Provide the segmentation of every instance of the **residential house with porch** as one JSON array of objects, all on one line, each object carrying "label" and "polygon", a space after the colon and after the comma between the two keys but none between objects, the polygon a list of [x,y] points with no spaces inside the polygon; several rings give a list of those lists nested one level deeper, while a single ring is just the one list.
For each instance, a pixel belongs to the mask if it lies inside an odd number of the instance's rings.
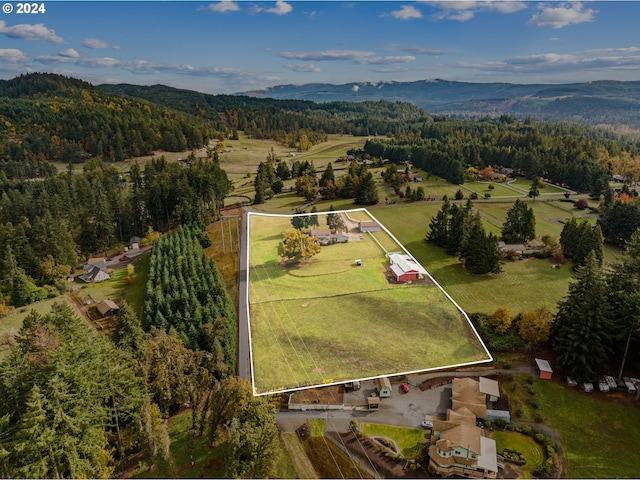
[{"label": "residential house with porch", "polygon": [[[429,466],[432,471],[443,476],[458,476],[470,478],[496,478],[499,464],[495,440],[484,436],[484,430],[477,425],[478,418],[484,418],[487,414],[487,393],[481,391],[480,381],[467,377],[454,378],[452,385],[452,408],[447,411],[446,420],[434,420],[432,440],[429,450]],[[491,381],[483,383],[483,389],[495,393],[496,385],[492,385]]]}]

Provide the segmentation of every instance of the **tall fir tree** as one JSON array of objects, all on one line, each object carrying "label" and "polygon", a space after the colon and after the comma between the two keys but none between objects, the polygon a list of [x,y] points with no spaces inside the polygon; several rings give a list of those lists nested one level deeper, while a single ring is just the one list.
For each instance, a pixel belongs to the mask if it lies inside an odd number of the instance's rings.
[{"label": "tall fir tree", "polygon": [[597,375],[610,359],[612,340],[610,313],[605,278],[594,251],[588,255],[585,265],[578,268],[574,274],[575,281],[570,284],[567,297],[558,304],[558,310],[552,327],[551,340],[558,364],[562,370],[579,381],[594,381]]},{"label": "tall fir tree", "polygon": [[510,243],[518,243],[527,241],[535,238],[535,216],[532,208],[528,208],[525,202],[518,198],[507,212],[506,219],[502,227],[502,237],[505,242]]}]

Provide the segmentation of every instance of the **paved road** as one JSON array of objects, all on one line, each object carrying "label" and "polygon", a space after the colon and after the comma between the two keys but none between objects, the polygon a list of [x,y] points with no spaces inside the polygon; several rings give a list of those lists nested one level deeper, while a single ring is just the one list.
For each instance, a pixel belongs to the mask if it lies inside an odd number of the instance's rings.
[{"label": "paved road", "polygon": [[240,240],[240,253],[238,257],[239,265],[239,285],[238,308],[238,347],[237,376],[251,381],[250,345],[249,336],[248,295],[248,285],[247,281],[248,271],[248,214],[244,213],[242,220],[242,226]]}]

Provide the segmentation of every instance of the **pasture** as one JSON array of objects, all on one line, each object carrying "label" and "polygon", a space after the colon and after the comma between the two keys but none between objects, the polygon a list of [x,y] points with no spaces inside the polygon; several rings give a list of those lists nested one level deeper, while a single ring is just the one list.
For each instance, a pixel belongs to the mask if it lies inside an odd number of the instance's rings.
[{"label": "pasture", "polygon": [[[261,393],[417,371],[491,360],[466,318],[437,286],[428,281],[421,281],[410,284],[396,284],[388,282],[386,262],[383,249],[367,235],[354,234],[348,243],[325,246],[315,257],[296,265],[283,265],[277,252],[283,231],[291,227],[290,216],[267,216],[252,214],[249,220],[249,297],[251,344],[255,392]],[[387,236],[385,245],[401,252],[402,247]],[[320,229],[326,224],[326,215],[319,215]],[[354,259],[361,259],[363,266],[356,266]]]},{"label": "pasture", "polygon": [[[551,268],[550,261],[532,258],[503,264],[503,272],[499,274],[481,275],[471,275],[456,257],[446,255],[443,249],[428,243],[424,240],[431,219],[442,206],[438,204],[409,204],[392,208],[380,206],[370,208],[371,213],[378,218],[465,311],[491,313],[503,306],[513,313],[545,307],[552,311],[556,309],[558,301],[566,295],[568,285],[571,279],[571,269],[568,264],[560,268]],[[479,201],[473,205],[482,211],[485,206],[502,204],[485,204]],[[562,225],[558,225],[556,239],[559,235]],[[512,205],[505,203],[507,209]]]}]

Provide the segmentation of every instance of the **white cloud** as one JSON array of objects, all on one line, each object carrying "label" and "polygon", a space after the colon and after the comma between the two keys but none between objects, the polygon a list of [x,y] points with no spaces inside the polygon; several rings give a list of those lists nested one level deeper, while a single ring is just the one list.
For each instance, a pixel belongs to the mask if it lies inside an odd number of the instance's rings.
[{"label": "white cloud", "polygon": [[413,61],[417,58],[408,54],[404,56],[393,56],[371,57],[366,57],[360,60],[358,63],[374,65],[386,65],[404,63]]},{"label": "white cloud", "polygon": [[102,57],[98,58],[86,57],[76,57],[61,54],[54,56],[39,56],[35,58],[38,63],[51,64],[57,63],[78,65],[88,67],[114,67],[123,65],[122,61],[109,57]]},{"label": "white cloud", "polygon": [[432,17],[438,20],[452,20],[461,22],[465,22],[474,18],[477,13],[493,11],[505,14],[515,13],[524,9],[528,8],[527,2],[503,0],[471,1],[438,0],[434,1],[427,0],[426,3],[439,11]]},{"label": "white cloud", "polygon": [[12,63],[17,63],[26,62],[28,59],[21,50],[15,49],[0,49],[0,61]]},{"label": "white cloud", "polygon": [[83,46],[87,48],[94,49],[101,49],[116,48],[109,45],[108,42],[94,38],[87,38],[83,40],[82,45]]},{"label": "white cloud", "polygon": [[613,54],[636,53],[640,53],[640,47],[636,47],[632,46],[633,47],[612,48],[608,48],[596,49],[586,50],[585,53],[594,54]]},{"label": "white cloud", "polygon": [[77,58],[80,56],[78,52],[74,49],[73,48],[69,48],[59,53],[60,56],[64,57],[73,58]]},{"label": "white cloud", "polygon": [[633,55],[640,51],[636,46],[626,48],[614,48],[595,50],[589,50],[571,53],[546,53],[509,58],[502,61],[458,63],[451,65],[454,67],[474,70],[494,74],[507,74],[527,76],[536,75],[552,75],[558,73],[567,73],[585,75],[589,72],[604,71],[640,71],[640,55]]},{"label": "white cloud", "polygon": [[462,11],[458,11],[450,14],[447,18],[450,20],[458,21],[461,22],[465,22],[474,18],[476,14],[472,11],[468,10],[464,10]]},{"label": "white cloud", "polygon": [[231,0],[223,0],[216,3],[209,4],[207,8],[211,11],[218,13],[224,13],[235,12],[241,10],[237,3]]},{"label": "white cloud", "polygon": [[65,42],[62,38],[57,36],[54,30],[48,28],[43,24],[20,24],[9,27],[7,27],[5,21],[0,21],[0,33],[8,37],[25,40],[42,40],[58,44]]},{"label": "white cloud", "polygon": [[574,24],[578,24],[586,22],[593,22],[598,11],[591,9],[585,9],[580,1],[571,3],[564,3],[557,7],[546,6],[540,7],[540,13],[533,15],[530,21],[532,25],[540,27],[550,27],[557,29]]},{"label": "white cloud", "polygon": [[411,5],[402,5],[400,10],[392,11],[390,15],[397,19],[404,20],[408,20],[413,19],[422,18],[422,13],[418,9]]},{"label": "white cloud", "polygon": [[394,64],[413,61],[417,58],[411,55],[399,56],[376,56],[375,52],[350,50],[328,50],[324,51],[304,52],[290,52],[288,51],[280,52],[279,55],[284,58],[311,61],[347,61],[359,64],[375,64],[379,65]]},{"label": "white cloud", "polygon": [[444,50],[426,48],[424,47],[413,46],[407,45],[394,44],[387,48],[387,50],[393,50],[398,51],[420,55],[428,55],[437,56],[446,53]]},{"label": "white cloud", "polygon": [[350,50],[324,50],[326,51],[303,52],[290,52],[288,51],[280,52],[279,55],[285,58],[302,60],[317,61],[358,61],[363,58],[375,56],[375,52]]},{"label": "white cloud", "polygon": [[277,0],[275,6],[271,8],[265,9],[265,12],[274,14],[279,15],[285,15],[289,13],[293,10],[293,7],[289,4],[282,0]]},{"label": "white cloud", "polygon": [[319,67],[312,63],[305,63],[303,64],[290,64],[284,65],[284,67],[295,72],[300,72],[307,73],[311,72],[314,73],[322,71]]}]

